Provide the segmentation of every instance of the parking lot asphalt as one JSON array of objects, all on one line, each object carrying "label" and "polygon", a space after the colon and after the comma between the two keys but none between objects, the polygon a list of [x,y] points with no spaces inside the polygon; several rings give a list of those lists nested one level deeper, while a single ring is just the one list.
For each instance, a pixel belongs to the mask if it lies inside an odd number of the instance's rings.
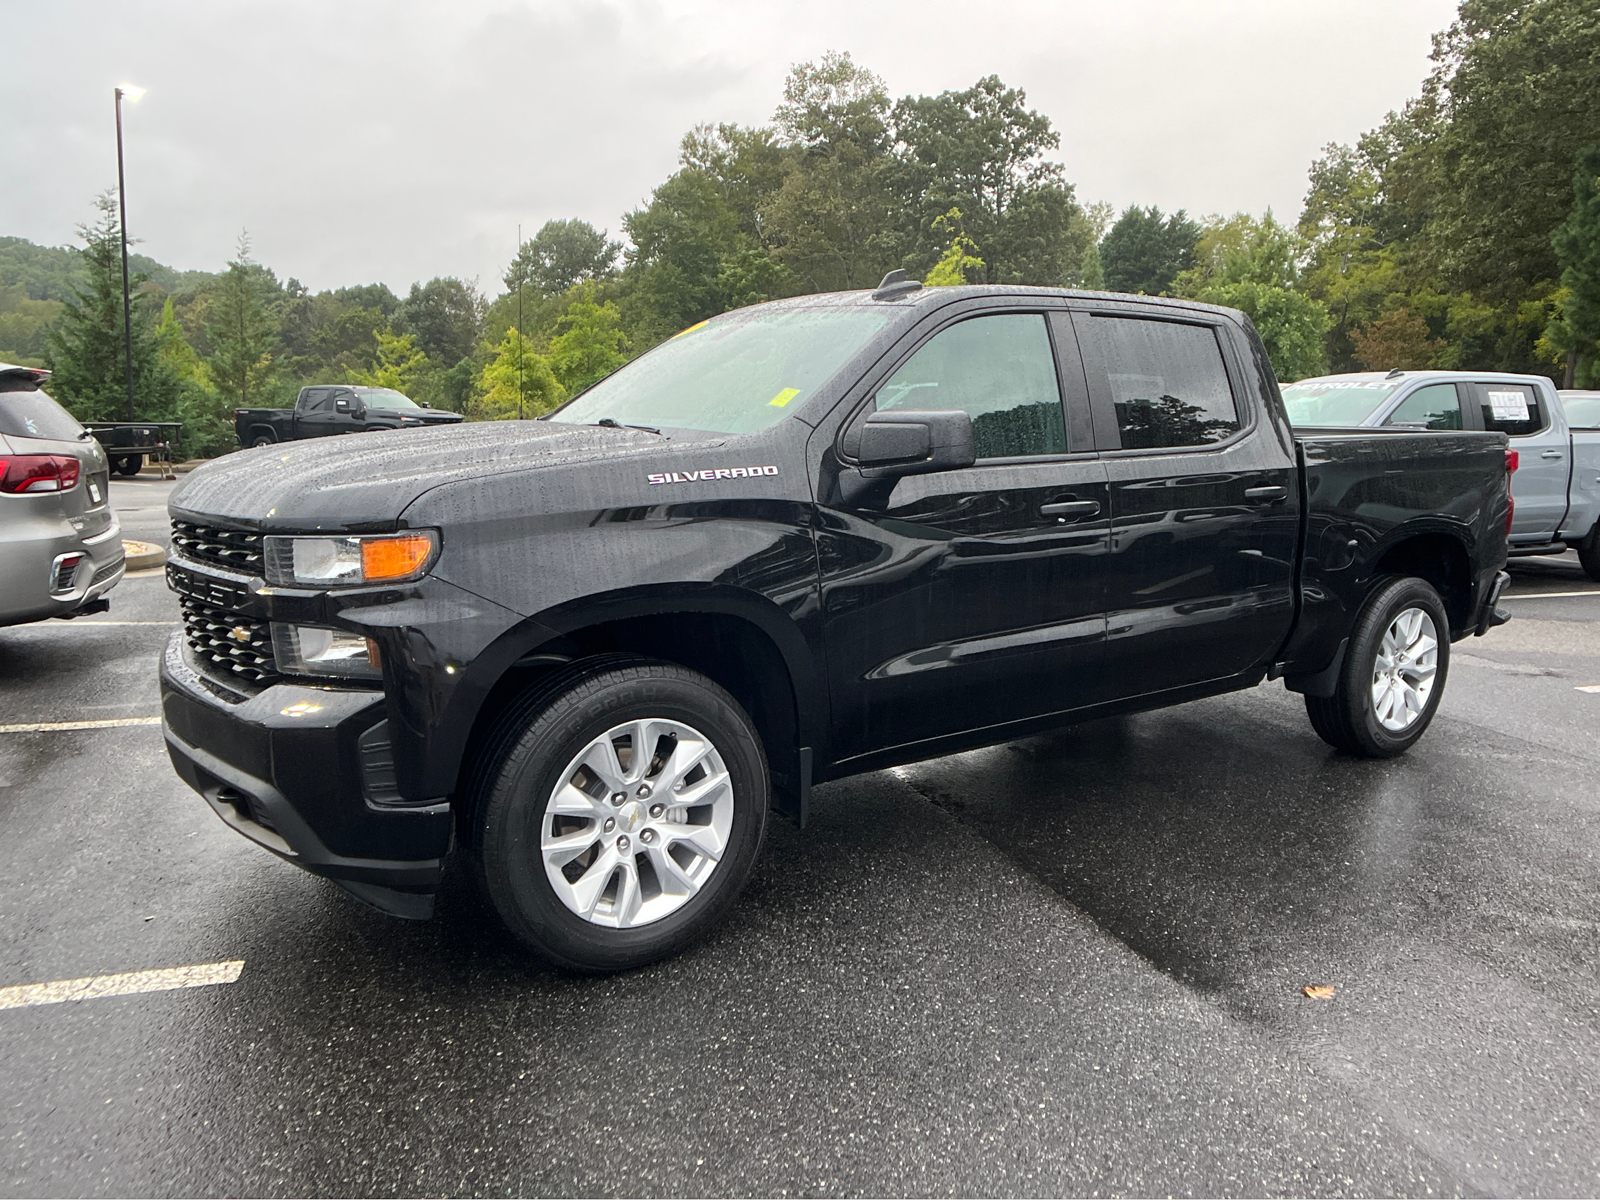
[{"label": "parking lot asphalt", "polygon": [[[0,986],[243,959],[237,983],[0,1010],[0,1190],[7,1194],[591,1193],[596,1194],[1209,1193],[1593,1195],[1600,1191],[1600,745],[1600,627],[1600,591],[1569,556],[1513,564],[1512,624],[1456,646],[1440,717],[1403,760],[1361,762],[1325,748],[1280,684],[823,786],[805,832],[776,820],[754,880],[727,927],[679,959],[610,979],[571,978],[520,955],[454,877],[430,923],[388,920],[232,834],[171,772],[155,725],[0,734]],[[0,630],[0,725],[156,717],[155,659],[177,610],[156,570],[125,578],[105,616]],[[167,484],[145,477],[111,484],[127,536],[164,543]],[[1304,985],[1333,986],[1332,999],[1305,999]]]}]

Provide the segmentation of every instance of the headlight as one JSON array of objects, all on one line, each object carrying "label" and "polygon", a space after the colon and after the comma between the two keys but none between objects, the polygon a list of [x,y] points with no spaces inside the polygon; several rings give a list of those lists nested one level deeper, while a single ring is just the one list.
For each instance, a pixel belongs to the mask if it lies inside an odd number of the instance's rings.
[{"label": "headlight", "polygon": [[344,678],[381,679],[381,663],[377,645],[371,638],[337,629],[273,622],[271,632],[275,655],[279,669],[287,674],[334,676]]},{"label": "headlight", "polygon": [[439,545],[436,531],[426,530],[391,535],[319,537],[268,536],[265,540],[266,575],[270,584],[328,587],[404,581],[421,576],[431,565]]}]

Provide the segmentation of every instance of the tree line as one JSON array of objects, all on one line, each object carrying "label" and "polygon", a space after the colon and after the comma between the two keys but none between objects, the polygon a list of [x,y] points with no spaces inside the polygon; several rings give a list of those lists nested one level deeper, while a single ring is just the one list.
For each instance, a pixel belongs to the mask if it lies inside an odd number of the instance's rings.
[{"label": "tree line", "polygon": [[[1184,297],[1244,309],[1258,326],[1282,380],[1335,370],[1448,367],[1544,372],[1567,384],[1600,384],[1600,69],[1600,11],[1588,0],[1465,0],[1453,24],[1434,38],[1431,70],[1416,98],[1352,145],[1329,145],[1310,167],[1308,193],[1296,223],[1244,213],[1193,219],[1184,211],[1082,204],[1058,161],[1059,134],[1018,90],[989,75],[965,90],[893,100],[883,80],[842,53],[794,66],[769,124],[697,126],[681,140],[679,168],[622,220],[619,239],[579,219],[549,221],[511,259],[492,298],[473,281],[439,276],[399,296],[381,283],[314,292],[253,260],[245,238],[223,272],[179,274],[136,255],[134,378],[141,417],[182,421],[186,450],[203,455],[231,446],[231,408],[289,404],[301,384],[345,380],[396,387],[418,400],[481,420],[539,414],[676,331],[731,308],[803,293],[870,287],[896,266],[929,284],[1036,284]],[[122,407],[120,258],[115,201],[108,193],[75,252],[0,238],[0,357],[31,356],[53,368],[55,393],[83,418],[114,418]],[[1333,66],[1314,85],[1339,86]]]}]

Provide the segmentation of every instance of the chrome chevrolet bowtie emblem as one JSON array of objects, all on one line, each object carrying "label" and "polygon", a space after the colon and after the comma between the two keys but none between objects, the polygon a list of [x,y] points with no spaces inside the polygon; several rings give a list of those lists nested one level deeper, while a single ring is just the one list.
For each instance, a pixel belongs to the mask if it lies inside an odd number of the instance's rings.
[{"label": "chrome chevrolet bowtie emblem", "polygon": [[236,641],[242,643],[249,643],[251,636],[251,631],[249,627],[242,626],[238,626],[233,628],[229,631],[227,636]]}]

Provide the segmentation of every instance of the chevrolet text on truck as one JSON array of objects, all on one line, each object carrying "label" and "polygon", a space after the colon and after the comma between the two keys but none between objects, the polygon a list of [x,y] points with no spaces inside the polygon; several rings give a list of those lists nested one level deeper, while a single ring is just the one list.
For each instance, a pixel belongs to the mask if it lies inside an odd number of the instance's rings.
[{"label": "chevrolet text on truck", "polygon": [[750,874],[772,806],[804,824],[814,783],[1000,741],[1095,716],[1152,709],[1284,678],[1324,740],[1350,753],[1383,758],[1407,750],[1430,724],[1445,686],[1451,643],[1499,624],[1508,513],[1506,436],[1495,432],[1291,431],[1261,340],[1241,313],[1179,301],[998,286],[928,289],[892,276],[877,291],[806,297],[729,312],[665,342],[542,420],[325,440],[236,454],[193,472],[173,495],[169,578],[184,615],[160,665],[165,734],[176,771],[238,832],[393,915],[428,917],[447,861],[466,868],[521,943],[572,969],[622,969],[675,952],[724,916]]}]

